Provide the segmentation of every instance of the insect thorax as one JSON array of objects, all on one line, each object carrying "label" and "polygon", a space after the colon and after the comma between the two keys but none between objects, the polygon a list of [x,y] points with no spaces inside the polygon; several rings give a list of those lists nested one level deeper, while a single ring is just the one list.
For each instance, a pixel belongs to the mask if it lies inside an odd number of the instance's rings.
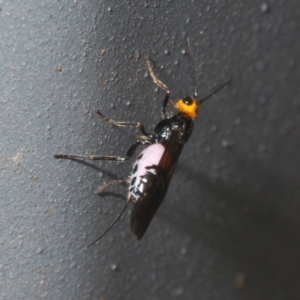
[{"label": "insect thorax", "polygon": [[193,128],[193,119],[186,114],[182,112],[178,113],[176,113],[163,120],[158,123],[155,129],[155,134],[156,142],[161,142],[163,143],[168,141],[171,137],[172,132],[175,131],[180,131],[180,143],[184,143],[187,142],[192,132]]}]

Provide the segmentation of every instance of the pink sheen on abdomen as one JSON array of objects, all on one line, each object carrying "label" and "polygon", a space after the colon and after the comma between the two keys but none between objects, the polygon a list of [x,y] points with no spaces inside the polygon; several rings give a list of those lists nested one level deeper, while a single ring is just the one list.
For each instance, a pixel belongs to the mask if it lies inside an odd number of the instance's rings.
[{"label": "pink sheen on abdomen", "polygon": [[156,143],[158,144],[153,144],[144,149],[140,154],[140,155],[144,155],[135,163],[138,164],[138,167],[136,175],[138,179],[139,178],[147,173],[147,171],[146,167],[150,167],[154,165],[157,166],[159,163],[165,150],[165,147],[161,144]]}]

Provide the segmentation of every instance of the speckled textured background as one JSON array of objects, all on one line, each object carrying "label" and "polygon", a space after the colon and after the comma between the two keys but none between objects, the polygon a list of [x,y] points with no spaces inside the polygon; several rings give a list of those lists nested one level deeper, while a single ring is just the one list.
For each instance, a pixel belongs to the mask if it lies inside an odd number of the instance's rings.
[{"label": "speckled textured background", "polygon": [[[300,5],[298,0],[284,1],[122,1],[29,1],[0,1],[0,73],[0,288],[0,299],[145,299],[270,300],[299,298],[300,258],[300,191],[299,187],[300,169],[300,65]],[[164,92],[156,88],[147,74],[145,57],[149,56],[155,61],[157,74],[171,89],[174,98],[193,93],[186,39],[188,33],[193,46],[199,97],[204,96],[233,75],[232,84],[204,103],[191,139],[185,148],[165,199],[142,241],[138,243],[129,228],[130,208],[115,228],[98,244],[87,250],[86,246],[112,222],[125,203],[120,199],[127,191],[121,187],[113,190],[114,194],[99,198],[94,192],[100,185],[114,178],[126,176],[130,172],[132,163],[97,162],[94,169],[80,163],[53,159],[55,153],[98,154],[123,154],[134,141],[138,130],[112,127],[96,115],[97,108],[116,120],[142,121],[150,132],[161,117],[160,113]]]}]

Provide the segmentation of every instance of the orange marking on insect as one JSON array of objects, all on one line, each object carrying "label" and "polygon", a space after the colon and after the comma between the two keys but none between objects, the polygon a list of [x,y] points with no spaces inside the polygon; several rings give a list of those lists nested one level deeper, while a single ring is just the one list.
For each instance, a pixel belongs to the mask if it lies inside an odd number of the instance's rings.
[{"label": "orange marking on insect", "polygon": [[191,98],[187,97],[178,100],[175,105],[176,108],[190,116],[193,119],[197,117],[198,113],[198,109],[199,105],[196,99],[197,98]]}]

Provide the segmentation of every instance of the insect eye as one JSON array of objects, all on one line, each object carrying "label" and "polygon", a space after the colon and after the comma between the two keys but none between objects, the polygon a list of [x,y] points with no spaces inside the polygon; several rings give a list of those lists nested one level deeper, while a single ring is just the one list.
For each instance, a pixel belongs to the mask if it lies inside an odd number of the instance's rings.
[{"label": "insect eye", "polygon": [[189,97],[185,97],[184,99],[183,97],[183,101],[185,105],[189,106],[193,104],[193,99]]}]

